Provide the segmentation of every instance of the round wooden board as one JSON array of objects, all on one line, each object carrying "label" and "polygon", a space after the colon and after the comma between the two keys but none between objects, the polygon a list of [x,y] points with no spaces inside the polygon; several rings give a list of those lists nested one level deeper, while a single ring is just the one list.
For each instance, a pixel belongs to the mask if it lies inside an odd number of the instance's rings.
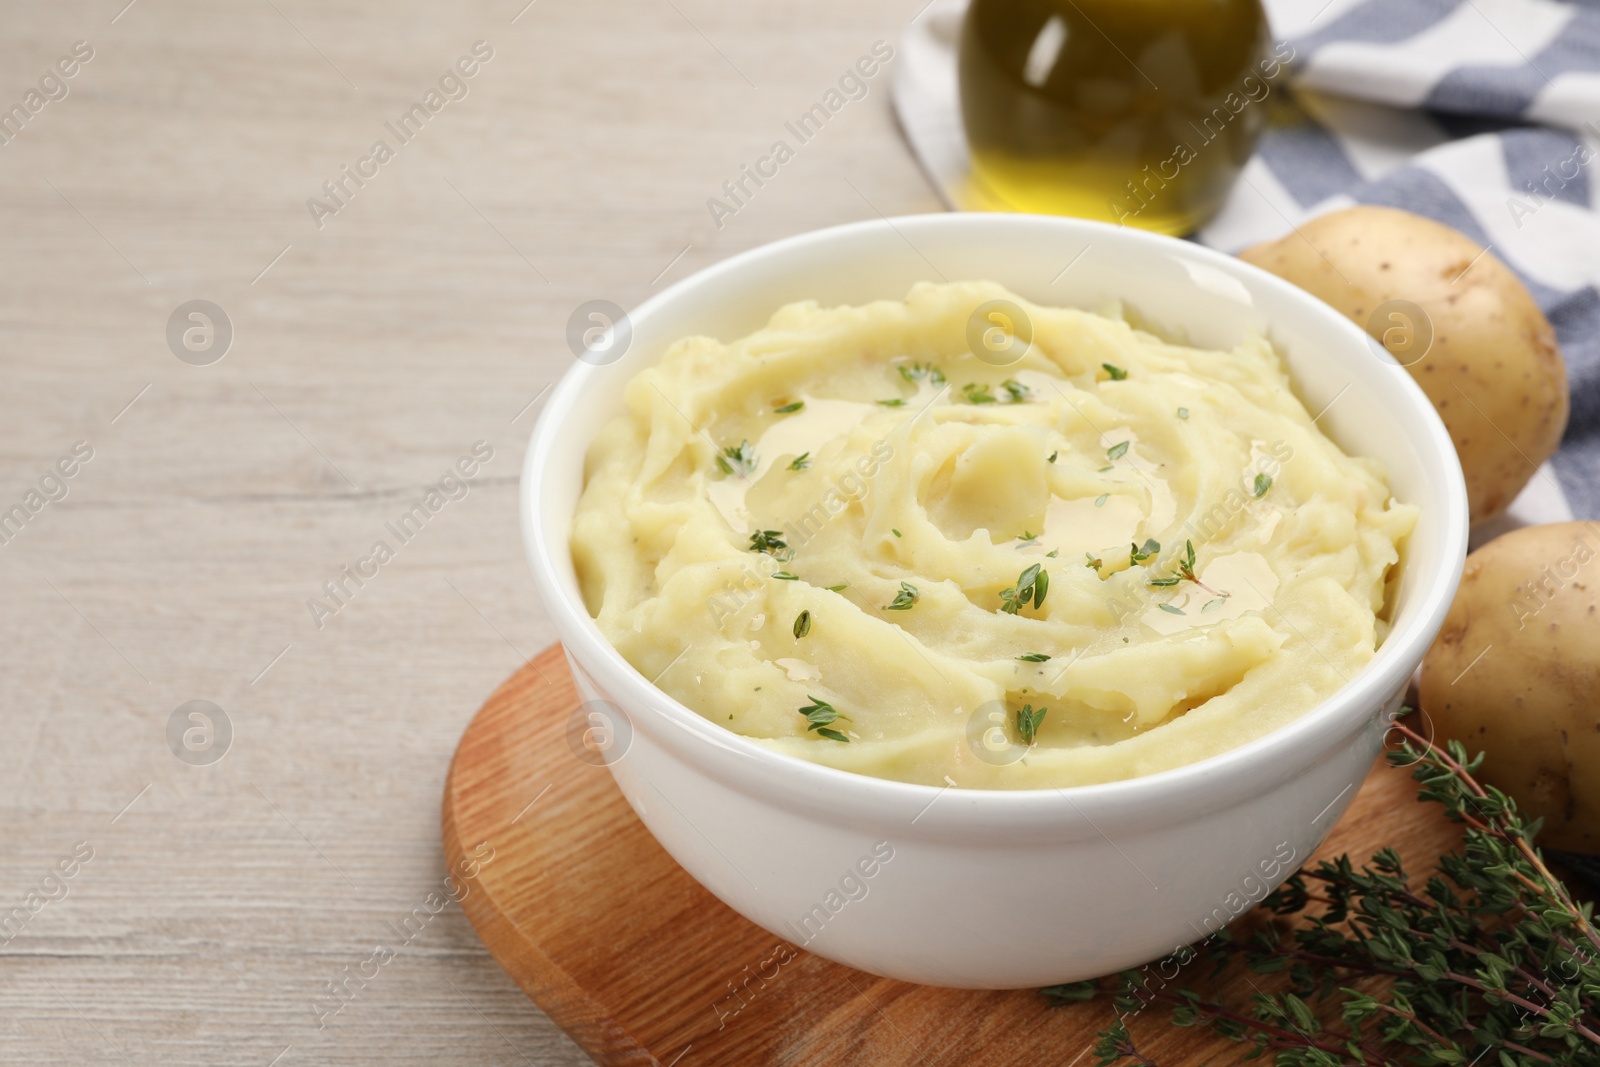
[{"label": "round wooden board", "polygon": [[[460,741],[445,787],[442,834],[448,868],[460,876],[461,905],[493,956],[526,993],[599,1064],[676,1067],[851,1064],[904,1065],[1074,1064],[1110,1017],[1103,1002],[1051,1009],[1036,991],[979,992],[923,987],[876,977],[792,948],[798,958],[760,975],[783,942],[740,917],[701,887],[657,845],[624,800],[605,768],[578,760],[566,741],[567,719],[579,701],[560,646],[552,646],[520,669],[489,698]],[[1418,805],[1410,775],[1379,765],[1318,855],[1347,852],[1359,862],[1384,845],[1396,847],[1420,875],[1458,834],[1433,806]],[[1143,1046],[1163,1064],[1232,1063],[1243,1050],[1200,1032],[1169,1027],[1163,1013],[1153,1011],[1135,1022]]]}]

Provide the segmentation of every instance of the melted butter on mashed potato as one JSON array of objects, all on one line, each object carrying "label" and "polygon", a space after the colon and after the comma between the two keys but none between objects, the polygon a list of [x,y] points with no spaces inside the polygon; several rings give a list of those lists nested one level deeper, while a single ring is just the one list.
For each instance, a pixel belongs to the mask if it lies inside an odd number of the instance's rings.
[{"label": "melted butter on mashed potato", "polygon": [[[592,442],[570,544],[584,597],[602,632],[647,679],[709,719],[778,751],[875,777],[977,788],[1041,788],[1124,779],[1182,765],[1228,750],[1286,724],[1330,695],[1367,663],[1385,633],[1386,590],[1417,509],[1393,501],[1380,463],[1347,456],[1315,427],[1265,339],[1214,352],[1166,342],[1114,316],[1035,306],[989,282],[915,286],[905,301],[830,309],[804,302],[779,309],[766,328],[727,345],[701,336],[681,341],[626,386],[626,408]],[[968,349],[968,317],[990,299],[1014,300],[1031,320],[1033,337],[1020,361],[997,368]],[[1048,577],[1043,603],[1001,610],[1033,565]],[[843,742],[817,733],[803,711],[819,700],[836,709]],[[1030,746],[1016,715],[1047,708]]]}]

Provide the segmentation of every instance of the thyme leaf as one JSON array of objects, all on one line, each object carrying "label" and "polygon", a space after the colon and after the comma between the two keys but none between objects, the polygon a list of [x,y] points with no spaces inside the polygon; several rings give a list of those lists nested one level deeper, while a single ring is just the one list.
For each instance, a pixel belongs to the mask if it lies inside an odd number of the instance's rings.
[{"label": "thyme leaf", "polygon": [[988,385],[974,382],[970,382],[963,386],[961,391],[963,398],[966,402],[977,405],[998,403]]},{"label": "thyme leaf", "polygon": [[749,550],[776,555],[789,547],[781,536],[781,531],[773,530],[758,530],[750,535]]},{"label": "thyme leaf", "polygon": [[883,610],[910,610],[920,600],[920,593],[917,588],[909,583],[902,581],[896,595],[891,603],[885,606]]},{"label": "thyme leaf", "polygon": [[1038,729],[1048,710],[1047,706],[1035,710],[1030,703],[1025,705],[1016,711],[1016,724],[1019,737],[1022,743],[1029,746],[1034,745]]},{"label": "thyme leaf", "polygon": [[1130,566],[1140,564],[1158,554],[1161,548],[1160,543],[1152,539],[1147,539],[1143,546],[1132,544],[1130,548]]},{"label": "thyme leaf", "polygon": [[848,722],[852,720],[837,711],[831,704],[810,694],[806,694],[812,703],[797,709],[799,713],[805,716],[808,724],[807,731],[816,731],[820,736],[833,740],[848,743],[850,739],[841,732],[832,728],[832,724],[841,719]]},{"label": "thyme leaf", "polygon": [[726,475],[745,477],[752,473],[759,463],[749,440],[743,440],[738,446],[726,446],[716,458],[717,465]]},{"label": "thyme leaf", "polygon": [[931,364],[925,363],[915,363],[908,365],[901,365],[898,369],[902,378],[913,384],[925,379],[936,385],[945,384],[946,377],[941,370]]},{"label": "thyme leaf", "polygon": [[1031,602],[1036,609],[1042,607],[1048,591],[1049,580],[1048,573],[1040,564],[1032,564],[1021,572],[1015,585],[1001,592],[1000,612],[1016,615]]}]

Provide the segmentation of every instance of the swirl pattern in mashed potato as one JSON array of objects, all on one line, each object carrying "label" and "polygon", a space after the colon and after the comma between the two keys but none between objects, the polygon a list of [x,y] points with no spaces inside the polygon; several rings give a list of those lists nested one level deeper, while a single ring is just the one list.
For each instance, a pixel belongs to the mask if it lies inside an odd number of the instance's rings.
[{"label": "swirl pattern in mashed potato", "polygon": [[[681,341],[626,386],[626,408],[592,442],[570,544],[585,602],[607,638],[645,677],[704,717],[779,751],[880,778],[978,788],[1044,788],[1125,779],[1205,759],[1281,727],[1330,695],[1367,663],[1385,632],[1386,596],[1416,509],[1393,501],[1380,463],[1347,456],[1315,426],[1265,339],[1214,352],[1167,342],[1113,315],[1035,306],[989,282],[916,286],[905,301],[828,309],[807,302],[779,309],[766,328],[727,345],[701,336]],[[1010,363],[976,356],[967,338],[975,308],[997,298],[1023,307],[1033,335]]]}]

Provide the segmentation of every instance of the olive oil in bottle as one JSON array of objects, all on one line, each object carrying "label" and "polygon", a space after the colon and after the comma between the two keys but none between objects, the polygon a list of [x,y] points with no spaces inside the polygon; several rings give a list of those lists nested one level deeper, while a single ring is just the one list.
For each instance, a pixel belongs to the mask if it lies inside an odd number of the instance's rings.
[{"label": "olive oil in bottle", "polygon": [[961,103],[975,180],[984,196],[1007,210],[1080,216],[1176,234],[1191,232],[1219,209],[1250,155],[1266,118],[1266,99],[1292,50],[1271,47],[1261,0],[972,0],[962,32],[959,57]]}]

